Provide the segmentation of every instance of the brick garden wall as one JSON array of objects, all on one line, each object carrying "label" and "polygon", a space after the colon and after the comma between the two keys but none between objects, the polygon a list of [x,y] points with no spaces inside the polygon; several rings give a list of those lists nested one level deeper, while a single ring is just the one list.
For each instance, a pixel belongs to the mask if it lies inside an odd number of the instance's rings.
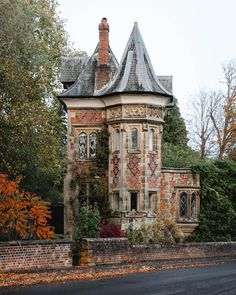
[{"label": "brick garden wall", "polygon": [[19,270],[42,269],[57,268],[64,268],[72,266],[72,258],[70,252],[71,242],[67,241],[58,240],[54,241],[40,241],[0,242],[0,272],[12,271]]},{"label": "brick garden wall", "polygon": [[205,243],[185,244],[181,245],[165,246],[163,247],[158,245],[144,246],[135,246],[129,245],[127,238],[112,238],[108,239],[84,239],[83,245],[82,257],[79,264],[83,265],[106,264],[122,263],[139,262],[141,261],[164,260],[193,259],[200,258],[229,257],[236,256],[236,242]]}]

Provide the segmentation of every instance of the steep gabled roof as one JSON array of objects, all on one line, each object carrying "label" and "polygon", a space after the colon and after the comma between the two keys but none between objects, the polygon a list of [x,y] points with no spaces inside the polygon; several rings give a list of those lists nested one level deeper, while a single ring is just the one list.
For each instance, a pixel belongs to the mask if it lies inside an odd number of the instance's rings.
[{"label": "steep gabled roof", "polygon": [[[84,64],[80,67],[82,70],[77,79],[72,86],[57,96],[60,98],[73,97],[91,97],[96,95],[94,95],[95,89],[95,77],[96,69],[98,62],[98,44],[94,52],[90,58],[89,57],[86,64]],[[112,77],[116,71],[118,67],[118,63],[110,47],[109,48],[109,63],[111,70],[111,71]],[[68,77],[69,79],[69,74]]]},{"label": "steep gabled roof", "polygon": [[148,93],[159,94],[172,97],[172,92],[166,89],[157,77],[152,66],[150,59],[141,35],[137,23],[135,23],[120,64],[115,75],[110,81],[110,82],[101,89],[95,92],[95,95],[98,96],[108,95],[118,93]]}]

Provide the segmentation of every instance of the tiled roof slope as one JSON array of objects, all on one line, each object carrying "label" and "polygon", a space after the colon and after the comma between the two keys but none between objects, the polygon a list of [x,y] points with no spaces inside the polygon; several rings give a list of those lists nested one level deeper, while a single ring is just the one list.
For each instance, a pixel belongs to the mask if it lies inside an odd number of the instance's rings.
[{"label": "tiled roof slope", "polygon": [[[88,59],[87,63],[77,68],[78,70],[77,75],[79,75],[77,79],[73,85],[69,88],[60,94],[59,93],[58,97],[90,97],[94,96],[95,88],[94,90],[95,84],[95,73],[98,61],[98,46],[97,46],[92,56]],[[111,68],[112,77],[113,76],[117,69],[118,65],[118,63],[110,47],[109,48],[109,64]],[[69,77],[69,74],[67,74],[68,70],[67,65],[64,70],[63,77],[67,78],[68,80],[70,79],[74,79],[75,71],[72,73],[72,77]],[[61,76],[61,82],[71,82],[69,81],[63,81]],[[81,68],[83,72],[79,73],[79,71]],[[81,62],[80,60],[80,65],[83,64],[82,60]],[[74,64],[76,65],[76,61]]]},{"label": "tiled roof slope", "polygon": [[61,66],[60,81],[63,83],[71,82],[75,82],[81,72],[85,66],[88,61],[89,57],[85,56],[81,57],[62,57],[61,60]]},{"label": "tiled roof slope", "polygon": [[[77,79],[82,71],[86,65],[90,57],[80,57],[76,56],[78,57],[62,57],[61,60],[61,68],[60,81],[63,83],[74,83]],[[157,77],[161,83],[168,91],[172,92],[172,76],[160,76],[158,75]],[[117,63],[116,66],[117,68]]]},{"label": "tiled roof slope", "polygon": [[172,93],[166,89],[157,77],[154,71],[147,51],[138,27],[137,23],[135,23],[120,64],[116,73],[109,83],[100,90],[95,93],[98,96],[108,95],[118,93],[148,93],[159,94],[172,97]]}]

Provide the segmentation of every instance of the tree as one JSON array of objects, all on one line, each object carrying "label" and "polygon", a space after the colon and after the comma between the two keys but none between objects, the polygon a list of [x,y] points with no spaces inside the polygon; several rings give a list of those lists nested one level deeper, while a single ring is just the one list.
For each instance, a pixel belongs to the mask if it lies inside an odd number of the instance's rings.
[{"label": "tree", "polygon": [[236,116],[236,65],[234,61],[231,61],[223,65],[224,83],[226,86],[226,91],[217,91],[211,92],[201,91],[199,95],[195,96],[192,103],[193,107],[193,113],[189,121],[189,125],[191,144],[195,149],[199,151],[201,158],[209,157],[214,157],[221,159],[226,156],[233,158],[235,157],[236,135],[236,124],[235,120]]},{"label": "tree", "polygon": [[175,145],[187,145],[188,140],[187,137],[187,133],[186,126],[184,120],[181,116],[177,101],[178,100],[174,98],[174,105],[172,109],[169,112],[165,121],[165,124],[163,132],[163,141],[169,143],[171,143]]},{"label": "tree", "polygon": [[198,157],[197,153],[192,150],[187,144],[188,140],[187,137],[187,133],[186,126],[184,120],[181,116],[179,108],[176,99],[174,99],[174,105],[166,119],[164,128],[163,132],[162,155],[162,166],[167,167],[183,168],[187,168],[194,164],[198,161]]},{"label": "tree", "polygon": [[4,239],[13,240],[25,238],[30,239],[49,239],[55,237],[52,227],[48,226],[48,221],[51,217],[50,211],[48,209],[48,203],[41,200],[38,196],[27,193],[29,192],[21,191],[19,187],[20,183],[20,179],[14,180],[9,180],[5,174],[0,174],[0,239]]},{"label": "tree", "polygon": [[236,240],[236,163],[228,160],[215,160],[217,161],[202,162],[196,165],[192,168],[194,172],[200,174],[201,188],[201,201],[200,222],[199,226],[190,238],[190,240],[197,241],[215,241]]},{"label": "tree", "polygon": [[32,193],[36,193],[51,201],[60,199],[62,184],[64,154],[63,145],[65,141],[65,127],[63,123],[61,107],[55,96],[55,91],[59,86],[58,78],[60,66],[60,56],[67,52],[67,38],[62,22],[56,14],[56,0],[1,0],[0,5],[0,127],[0,170],[12,177],[22,177],[21,186]]}]

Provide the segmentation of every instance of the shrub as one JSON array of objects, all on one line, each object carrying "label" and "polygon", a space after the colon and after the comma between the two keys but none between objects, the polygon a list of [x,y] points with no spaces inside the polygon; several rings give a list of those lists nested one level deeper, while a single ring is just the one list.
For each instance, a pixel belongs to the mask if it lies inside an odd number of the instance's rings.
[{"label": "shrub", "polygon": [[99,232],[100,218],[99,211],[96,205],[92,207],[91,205],[81,205],[77,223],[75,225],[75,229],[73,234],[74,246],[72,250],[74,256],[75,261],[76,265],[79,259],[82,245],[82,239],[85,238],[96,238],[99,236]]},{"label": "shrub", "polygon": [[160,244],[162,245],[167,244],[174,244],[178,242],[183,239],[183,236],[181,232],[174,221],[175,220],[157,218],[153,224],[151,225],[146,225],[142,224],[140,228],[134,229],[131,226],[126,232],[127,236],[130,243],[136,245]]},{"label": "shrub", "polygon": [[51,217],[51,213],[48,208],[48,203],[42,200],[37,196],[24,191],[21,191],[19,187],[20,183],[20,179],[14,180],[9,180],[6,174],[0,174],[0,239],[4,240],[29,239],[47,239],[56,238],[52,227],[48,225],[48,221]]},{"label": "shrub", "polygon": [[100,229],[100,236],[101,238],[118,237],[124,237],[125,235],[125,234],[117,224],[103,224]]}]

